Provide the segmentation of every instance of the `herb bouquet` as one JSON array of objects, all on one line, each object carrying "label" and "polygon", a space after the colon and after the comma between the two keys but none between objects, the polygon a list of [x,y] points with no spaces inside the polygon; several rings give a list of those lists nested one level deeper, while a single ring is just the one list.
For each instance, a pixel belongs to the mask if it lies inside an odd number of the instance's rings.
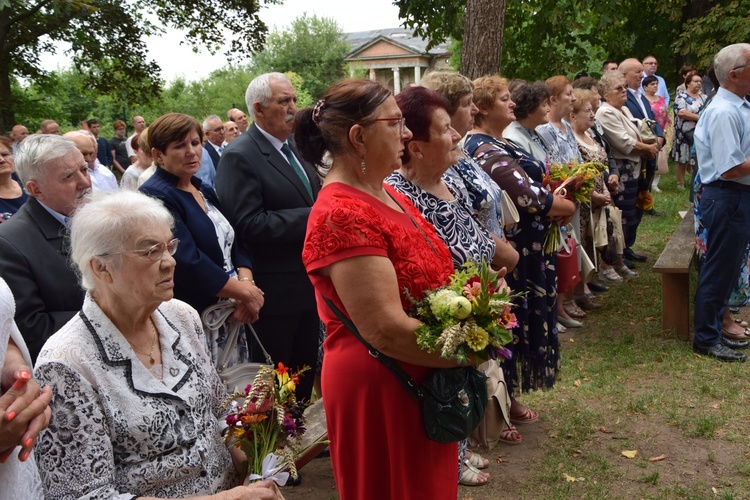
[{"label": "herb bouquet", "polygon": [[[607,168],[604,164],[592,161],[578,164],[574,163],[561,164],[557,163],[547,163],[542,185],[548,186],[553,194],[560,195],[578,204],[588,205],[590,202],[596,179]],[[545,237],[544,246],[545,253],[552,253],[558,251],[563,242],[559,225],[551,224]]]},{"label": "herb bouquet", "polygon": [[412,315],[423,322],[416,331],[417,341],[419,347],[429,352],[439,351],[442,358],[453,359],[465,363],[471,354],[476,359],[478,364],[489,359],[510,359],[512,352],[503,346],[513,341],[509,330],[517,325],[516,316],[510,311],[513,306],[511,300],[516,297],[496,274],[491,272],[487,263],[483,260],[480,266],[473,262],[469,262],[451,276],[450,282],[447,286],[427,292],[426,297],[419,301],[413,300]]},{"label": "herb bouquet", "polygon": [[294,459],[301,451],[301,436],[306,432],[304,413],[307,403],[297,401],[295,395],[296,385],[304,372],[310,369],[306,366],[294,372],[279,362],[277,368],[273,370],[265,366],[261,367],[253,382],[242,391],[231,394],[221,408],[229,407],[229,412],[226,418],[228,428],[224,438],[226,445],[241,448],[247,459],[243,465],[243,477],[248,477],[251,483],[257,480],[271,479],[280,486],[284,486],[290,475],[296,479],[297,473]]}]

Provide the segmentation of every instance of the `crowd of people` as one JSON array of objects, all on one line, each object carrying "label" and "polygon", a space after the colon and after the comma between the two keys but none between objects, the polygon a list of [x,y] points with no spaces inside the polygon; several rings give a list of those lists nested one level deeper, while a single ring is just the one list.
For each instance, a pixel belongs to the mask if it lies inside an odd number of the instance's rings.
[{"label": "crowd of people", "polygon": [[[552,76],[542,83],[488,76],[471,81],[460,74],[433,72],[396,95],[377,81],[352,79],[334,83],[313,107],[297,110],[295,88],[282,73],[263,74],[249,83],[245,98],[252,123],[240,109],[228,110],[228,122],[213,114],[202,121],[180,113],[164,114],[148,126],[141,116],[134,119],[134,134],[126,138],[124,122],[114,122],[115,139],[99,138],[99,122],[88,119],[85,129],[60,136],[57,124],[48,119],[33,136],[17,125],[10,138],[0,138],[0,359],[0,488],[17,498],[154,497],[277,498],[268,480],[242,485],[242,450],[224,446],[222,402],[228,395],[220,376],[225,367],[269,357],[290,367],[316,366],[318,375],[298,381],[298,398],[323,397],[336,485],[341,499],[456,498],[458,485],[487,485],[489,461],[460,443],[443,444],[426,438],[419,405],[339,317],[341,310],[371,347],[392,358],[419,384],[435,369],[457,366],[457,362],[419,349],[413,333],[420,322],[408,314],[412,301],[440,286],[465,263],[487,261],[515,293],[512,358],[501,363],[509,398],[508,421],[496,439],[511,446],[523,444],[518,426],[536,423],[539,413],[521,403],[523,392],[553,388],[560,371],[560,331],[581,327],[586,316],[600,307],[595,295],[639,276],[632,268],[648,259],[634,250],[642,214],[658,215],[653,203],[669,134],[668,93],[651,57],[604,63],[602,78]],[[732,292],[747,274],[750,222],[745,210],[750,194],[750,102],[750,44],[736,44],[718,53],[711,72],[717,92],[710,105],[701,90],[701,75],[689,69],[674,102],[675,138],[672,154],[683,187],[685,171],[698,160],[697,205],[704,246],[697,294],[694,351],[732,362],[746,359],[735,350],[750,346],[725,308]],[[596,162],[604,167],[587,202],[577,203],[544,181],[555,164]],[[552,228],[566,236],[565,246],[551,249],[545,239]]]}]

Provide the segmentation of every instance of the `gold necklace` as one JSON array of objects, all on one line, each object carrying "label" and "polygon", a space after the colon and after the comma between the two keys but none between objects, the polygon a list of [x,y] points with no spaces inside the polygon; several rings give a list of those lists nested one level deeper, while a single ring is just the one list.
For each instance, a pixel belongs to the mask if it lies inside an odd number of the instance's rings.
[{"label": "gold necklace", "polygon": [[129,340],[128,341],[135,351],[139,352],[141,354],[145,355],[149,357],[149,361],[152,366],[155,364],[155,360],[153,357],[153,353],[156,342],[157,337],[157,333],[152,319],[149,318],[149,322],[151,326],[152,332],[153,337],[152,338],[151,348],[148,354],[137,347],[134,343]]}]

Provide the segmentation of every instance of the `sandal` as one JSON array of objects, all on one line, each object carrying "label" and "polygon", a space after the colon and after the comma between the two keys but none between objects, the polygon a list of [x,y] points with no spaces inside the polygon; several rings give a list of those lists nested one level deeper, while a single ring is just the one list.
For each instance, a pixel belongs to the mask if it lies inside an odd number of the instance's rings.
[{"label": "sandal", "polygon": [[738,318],[733,318],[733,321],[738,324],[744,328],[746,328],[749,326],[748,322]]},{"label": "sandal", "polygon": [[579,308],[577,304],[573,300],[563,301],[563,308],[567,314],[571,317],[575,319],[585,318],[587,315],[583,310]]},{"label": "sandal", "polygon": [[504,427],[500,434],[498,441],[508,444],[512,445],[516,445],[521,444],[522,437],[514,425],[509,426],[511,427]]},{"label": "sandal", "polygon": [[601,307],[601,305],[597,303],[593,300],[593,296],[588,298],[588,294],[575,299],[576,304],[581,308],[585,310],[592,310],[597,309]]},{"label": "sandal", "polygon": [[459,484],[467,486],[480,486],[485,485],[489,482],[489,478],[483,481],[480,478],[480,471],[471,464],[469,460],[465,460],[464,463],[463,471],[459,480]]},{"label": "sandal", "polygon": [[488,468],[490,463],[489,460],[484,458],[477,453],[468,451],[467,450],[467,454],[471,452],[471,456],[467,456],[465,460],[469,462],[472,466],[478,469],[483,469]]},{"label": "sandal", "polygon": [[538,413],[527,408],[520,414],[515,416],[511,415],[509,418],[512,424],[518,425],[529,424],[537,421],[539,416]]},{"label": "sandal", "polygon": [[746,328],[742,333],[734,333],[722,328],[722,333],[723,337],[728,339],[735,340],[747,340],[750,333],[750,330]]},{"label": "sandal", "polygon": [[617,273],[612,267],[599,271],[599,276],[600,280],[605,281],[612,283],[619,283],[623,282],[623,278],[619,275]]}]

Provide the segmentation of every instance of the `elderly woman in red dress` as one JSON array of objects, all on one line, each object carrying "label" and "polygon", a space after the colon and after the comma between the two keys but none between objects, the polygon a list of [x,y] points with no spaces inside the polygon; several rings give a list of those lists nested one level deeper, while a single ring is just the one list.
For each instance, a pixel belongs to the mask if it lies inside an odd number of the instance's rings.
[{"label": "elderly woman in red dress", "polygon": [[324,152],[330,152],[333,161],[309,218],[303,260],[316,291],[319,315],[326,325],[325,358],[322,380],[333,467],[340,498],[357,499],[457,498],[456,464],[457,443],[443,444],[428,440],[421,420],[421,409],[391,371],[369,354],[364,345],[340,322],[322,299],[329,298],[355,325],[364,339],[384,354],[391,357],[419,384],[435,368],[451,366],[455,363],[418,349],[414,332],[420,323],[405,313],[410,304],[405,292],[416,298],[424,297],[424,291],[444,285],[454,269],[449,251],[430,225],[408,199],[383,183],[384,178],[400,167],[405,144],[412,136],[390,91],[375,81],[352,80],[335,83],[313,109],[302,110],[296,117],[295,140],[304,159],[321,166]]}]

